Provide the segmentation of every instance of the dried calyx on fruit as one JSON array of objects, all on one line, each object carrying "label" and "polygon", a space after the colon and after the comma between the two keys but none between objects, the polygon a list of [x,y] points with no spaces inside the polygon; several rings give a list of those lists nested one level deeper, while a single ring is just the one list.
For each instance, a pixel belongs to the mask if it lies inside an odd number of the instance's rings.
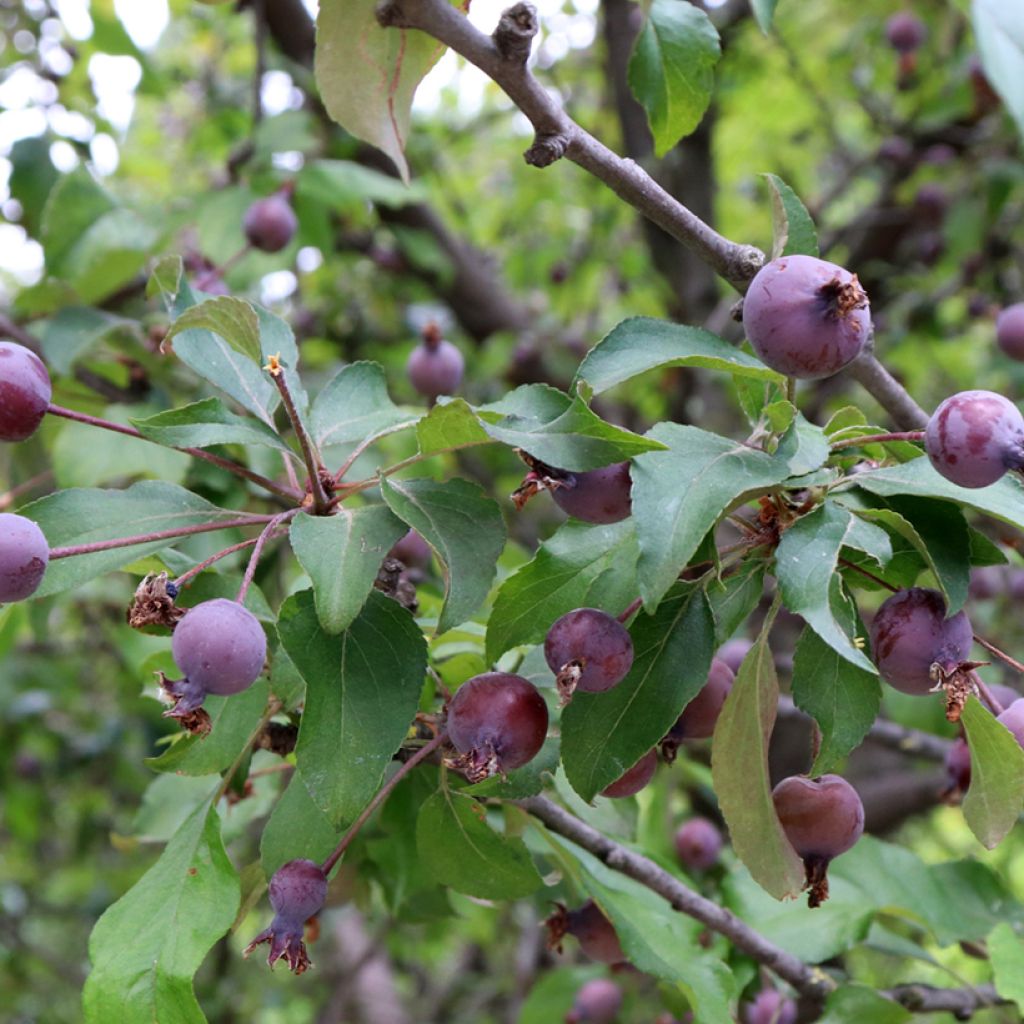
[{"label": "dried calyx on fruit", "polygon": [[296,859],[285,864],[274,873],[269,885],[269,899],[275,914],[271,925],[252,940],[243,952],[247,958],[258,945],[266,942],[270,944],[267,963],[271,968],[278,959],[284,958],[294,973],[301,974],[311,966],[304,941],[305,923],[322,909],[327,895],[327,880],[320,866],[309,859]]},{"label": "dried calyx on fruit", "polygon": [[589,899],[577,909],[569,911],[561,902],[556,904],[556,911],[544,922],[548,932],[548,947],[561,952],[564,935],[572,935],[579,942],[581,950],[591,959],[611,965],[620,963],[625,960],[620,941],[614,927],[594,901]]},{"label": "dried calyx on fruit", "polygon": [[536,687],[523,677],[508,673],[494,672],[476,676],[460,686],[448,705],[447,728],[449,739],[460,755],[446,760],[446,764],[461,772],[473,783],[496,774],[504,774],[529,762],[540,750],[546,737],[549,716],[547,706]]},{"label": "dried calyx on fruit", "polygon": [[48,409],[52,394],[52,387],[49,375],[43,363],[36,354],[24,346],[8,341],[0,341],[0,441],[19,442],[27,439],[37,430]]},{"label": "dried calyx on fruit", "polygon": [[773,803],[784,832],[799,856],[803,859],[805,870],[805,887],[808,891],[808,905],[813,908],[818,906],[828,898],[827,868],[831,860],[850,849],[864,831],[864,809],[857,791],[840,776],[828,774],[815,779],[804,776],[791,776],[778,783],[772,793]]},{"label": "dried calyx on fruit", "polygon": [[282,250],[291,242],[298,228],[297,217],[289,201],[290,186],[286,186],[282,190],[252,203],[246,211],[243,221],[243,228],[246,238],[253,247],[265,252],[272,253]]},{"label": "dried calyx on fruit", "polygon": [[454,395],[462,381],[464,369],[464,359],[458,348],[442,337],[440,326],[431,321],[422,330],[422,343],[411,351],[406,366],[409,379],[416,391],[433,402],[441,395]]},{"label": "dried calyx on fruit", "polygon": [[566,613],[553,623],[545,637],[544,652],[548,666],[556,675],[556,684],[564,707],[577,689],[586,692],[602,692],[616,686],[628,673],[633,661],[633,645],[628,631],[617,619],[598,609],[580,608]]},{"label": "dried calyx on fruit", "polygon": [[577,992],[572,1007],[564,1019],[565,1024],[613,1024],[621,1008],[623,1000],[622,988],[613,981],[605,978],[595,978],[584,983]]},{"label": "dried calyx on fruit", "polygon": [[21,601],[35,593],[41,583],[49,561],[49,545],[42,531],[36,523],[22,516],[11,513],[0,513],[0,604]]},{"label": "dried calyx on fruit", "polygon": [[657,767],[657,753],[653,749],[644,755],[615,781],[601,791],[601,795],[607,798],[622,798],[633,796],[648,785],[653,778]]},{"label": "dried calyx on fruit", "polygon": [[531,498],[542,491],[549,491],[556,504],[571,516],[591,524],[609,524],[623,520],[631,514],[631,480],[628,461],[587,471],[574,472],[550,466],[521,450],[516,451],[529,468],[529,472],[511,497],[517,509],[522,509]]},{"label": "dried calyx on fruit", "polygon": [[720,657],[714,657],[711,663],[707,680],[704,685],[686,706],[676,723],[660,743],[662,754],[668,764],[676,759],[679,746],[684,740],[705,739],[712,736],[720,714],[734,682],[734,673]]}]

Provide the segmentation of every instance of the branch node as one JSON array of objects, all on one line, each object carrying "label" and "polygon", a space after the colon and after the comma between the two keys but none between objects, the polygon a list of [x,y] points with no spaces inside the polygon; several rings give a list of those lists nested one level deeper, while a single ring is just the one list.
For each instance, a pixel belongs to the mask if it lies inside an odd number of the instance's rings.
[{"label": "branch node", "polygon": [[767,258],[764,253],[755,246],[745,245],[737,245],[729,255],[726,275],[730,281],[744,289],[765,263]]},{"label": "branch node", "polygon": [[382,27],[408,28],[412,26],[410,20],[403,11],[399,0],[380,0],[375,9],[375,15],[378,22]]},{"label": "branch node", "polygon": [[563,157],[567,151],[570,141],[569,136],[563,132],[552,132],[544,133],[538,132],[532,145],[524,154],[524,158],[527,164],[541,168],[549,166]]},{"label": "branch node", "polygon": [[533,39],[539,30],[539,22],[536,10],[531,4],[520,2],[504,11],[492,35],[495,46],[504,60],[524,66],[529,58]]}]

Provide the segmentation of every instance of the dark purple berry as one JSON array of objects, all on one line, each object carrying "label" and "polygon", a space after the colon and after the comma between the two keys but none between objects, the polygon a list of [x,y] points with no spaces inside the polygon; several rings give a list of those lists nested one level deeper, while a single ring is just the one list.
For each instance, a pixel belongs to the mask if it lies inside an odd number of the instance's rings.
[{"label": "dark purple berry", "polygon": [[1024,303],[1017,303],[1004,308],[998,315],[996,322],[996,340],[1001,350],[1007,355],[1016,360],[1024,360]]},{"label": "dark purple berry", "polygon": [[657,767],[657,753],[652,749],[640,759],[618,779],[600,792],[602,796],[610,798],[622,798],[633,796],[648,785],[652,779]]},{"label": "dark purple berry", "polygon": [[52,388],[49,375],[42,361],[28,348],[9,341],[0,341],[0,441],[16,442],[25,440],[35,432],[47,411],[52,395]]},{"label": "dark purple berry", "polygon": [[947,620],[945,600],[938,591],[924,588],[911,588],[894,594],[882,604],[871,625],[870,634],[872,657],[883,679],[902,692],[917,695],[928,694],[939,681],[933,675],[932,666],[937,665],[947,675],[968,659],[973,640],[971,624],[963,610]]},{"label": "dark purple berry", "polygon": [[262,672],[267,651],[264,631],[255,616],[237,601],[219,598],[196,605],[188,611],[176,627],[172,639],[172,652],[175,662],[190,682],[208,694],[225,696],[235,694],[248,688]]},{"label": "dark purple berry", "polygon": [[781,373],[804,380],[832,376],[859,355],[871,333],[871,323],[867,296],[855,276],[837,265],[806,255],[779,257],[766,264],[753,279],[743,303],[743,323],[747,337],[763,363]]},{"label": "dark purple berry", "polygon": [[297,859],[284,864],[272,877],[269,887],[269,897],[275,916],[270,927],[255,937],[245,950],[246,957],[261,943],[270,942],[268,965],[272,965],[283,956],[293,972],[301,975],[311,964],[303,940],[305,922],[316,915],[323,907],[327,894],[327,879],[319,865],[307,859]]},{"label": "dark purple berry", "polygon": [[702,688],[687,705],[671,731],[668,738],[677,744],[683,740],[704,739],[712,736],[720,714],[734,682],[734,673],[722,658],[716,657],[712,659],[707,680]]},{"label": "dark purple berry", "polygon": [[713,867],[718,861],[723,844],[723,836],[713,822],[701,817],[695,817],[681,825],[675,833],[674,840],[676,852],[683,867],[690,871],[702,871]]},{"label": "dark purple berry", "polygon": [[894,14],[887,20],[885,27],[886,38],[892,48],[902,54],[910,53],[916,50],[924,43],[927,33],[925,25],[916,15],[908,11],[902,11]]},{"label": "dark purple berry", "polygon": [[49,560],[49,545],[43,533],[36,523],[24,517],[10,513],[0,513],[0,604],[21,601],[31,596],[39,588]]},{"label": "dark purple berry", "polygon": [[265,252],[272,253],[280,251],[292,241],[298,226],[297,218],[286,196],[279,192],[251,203],[244,216],[243,227],[246,238],[253,247]]},{"label": "dark purple berry", "polygon": [[582,521],[595,524],[608,524],[623,520],[631,514],[631,482],[628,461],[590,471],[575,473],[566,473],[558,486],[551,491],[555,503],[566,513]]},{"label": "dark purple berry", "polygon": [[981,390],[971,390],[958,393],[944,400],[929,419],[925,434],[925,447],[932,465],[940,475],[960,486],[970,488],[984,487],[998,481],[1008,469],[1020,467],[1024,462],[1024,418],[1014,404],[999,394]]},{"label": "dark purple berry", "polygon": [[581,608],[567,613],[554,622],[546,635],[544,651],[547,664],[557,676],[558,688],[565,703],[576,689],[586,692],[601,692],[616,686],[628,673],[633,661],[633,645],[628,631],[617,619],[600,610],[589,608]]},{"label": "dark purple berry", "polygon": [[447,726],[450,742],[463,755],[452,762],[455,767],[464,772],[471,781],[477,781],[497,773],[505,773],[526,764],[537,754],[545,740],[548,726],[548,710],[543,698],[533,684],[518,675],[496,672],[479,675],[469,680],[457,690],[448,707]]},{"label": "dark purple berry", "polygon": [[965,739],[961,737],[955,740],[948,749],[945,756],[945,767],[951,790],[965,792],[969,788],[971,776],[971,764],[969,747]]},{"label": "dark purple berry", "polygon": [[769,988],[765,988],[750,1002],[745,1005],[743,1011],[744,1024],[795,1024],[797,1016],[797,1007],[794,1001],[785,997],[776,990]]},{"label": "dark purple berry", "polygon": [[410,529],[391,549],[389,555],[399,560],[409,568],[413,568],[425,571],[430,567],[432,556],[432,550],[429,545],[417,531]]},{"label": "dark purple berry", "polygon": [[593,960],[608,964],[616,964],[625,960],[620,941],[614,927],[593,900],[587,900],[579,909],[565,913],[564,931],[577,939],[583,952]]},{"label": "dark purple berry", "polygon": [[945,188],[936,183],[924,183],[917,191],[914,198],[914,209],[925,223],[932,226],[941,224],[949,204],[949,196]]},{"label": "dark purple berry", "polygon": [[464,369],[464,360],[460,351],[451,343],[443,338],[439,327],[434,323],[429,323],[424,330],[422,343],[410,353],[406,368],[409,379],[413,386],[421,395],[433,401],[439,396],[455,394],[462,380]]},{"label": "dark purple berry", "polygon": [[573,1006],[564,1019],[566,1024],[613,1024],[622,1006],[623,996],[621,988],[613,980],[602,978],[598,978],[585,982],[579,989],[575,997]]}]

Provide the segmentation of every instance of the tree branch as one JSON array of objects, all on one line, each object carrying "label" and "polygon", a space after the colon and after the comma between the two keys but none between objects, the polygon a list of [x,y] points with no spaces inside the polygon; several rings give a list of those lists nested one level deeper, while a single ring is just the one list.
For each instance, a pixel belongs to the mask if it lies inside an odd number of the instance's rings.
[{"label": "tree branch", "polygon": [[988,1007],[1008,1004],[1010,1000],[1002,998],[991,984],[959,989],[948,989],[908,983],[879,993],[914,1012],[949,1012],[959,1019],[967,1020],[976,1012]]}]

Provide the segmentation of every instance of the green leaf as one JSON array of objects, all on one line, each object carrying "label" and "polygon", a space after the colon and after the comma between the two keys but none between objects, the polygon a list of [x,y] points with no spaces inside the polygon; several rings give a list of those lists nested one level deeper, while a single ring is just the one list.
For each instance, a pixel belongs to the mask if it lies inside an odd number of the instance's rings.
[{"label": "green leaf", "polygon": [[424,869],[441,884],[476,898],[509,900],[529,895],[543,883],[521,837],[498,834],[488,823],[486,807],[472,798],[443,787],[423,804],[417,819],[416,844]]},{"label": "green leaf", "polygon": [[383,28],[376,19],[376,0],[348,0],[323,4],[318,14],[315,71],[319,93],[330,116],[353,136],[380,149],[393,161],[403,180],[408,183],[409,171],[404,152],[410,128],[411,105],[418,84],[444,51],[444,46],[422,32],[397,27]]},{"label": "green leaf", "polygon": [[356,442],[384,433],[400,425],[415,422],[416,414],[406,412],[395,406],[388,395],[384,370],[375,362],[357,362],[343,367],[318,395],[313,404],[310,416],[311,436],[318,447]]},{"label": "green leaf", "polygon": [[305,858],[321,862],[333,851],[341,837],[343,830],[335,828],[309,794],[299,770],[294,770],[287,787],[278,800],[263,830],[260,840],[260,859],[266,877],[270,878],[279,867],[293,859]]},{"label": "green leaf", "polygon": [[[72,489],[56,492],[21,509],[20,513],[38,523],[52,548],[78,545],[238,518],[239,513],[220,509],[185,489],[165,482],[142,481],[124,490]],[[77,587],[83,583],[175,543],[171,538],[51,561],[36,596],[41,597]]]},{"label": "green leaf", "polygon": [[456,398],[434,406],[425,417],[419,420],[416,427],[420,453],[424,455],[477,445],[491,443],[491,439],[482,427],[476,414],[464,399]]},{"label": "green leaf", "polygon": [[688,563],[704,537],[724,512],[741,498],[753,496],[791,475],[786,461],[692,426],[664,423],[653,427],[650,435],[667,446],[668,451],[643,454],[632,463],[633,511],[640,551],[638,570],[640,592],[648,609],[655,606]]},{"label": "green leaf", "polygon": [[772,654],[767,641],[767,629],[761,635],[744,660],[718,720],[712,742],[712,774],[714,789],[736,853],[758,884],[778,900],[794,896],[801,891],[804,879],[803,864],[784,834],[774,808],[768,770],[768,747],[776,716],[779,692]]},{"label": "green leaf", "polygon": [[822,466],[828,458],[830,453],[828,441],[822,429],[806,420],[801,413],[797,412],[780,441],[774,454],[777,460],[784,460],[792,477],[802,477]]},{"label": "green leaf", "polygon": [[388,551],[406,533],[406,527],[387,507],[379,504],[353,508],[340,507],[332,516],[313,516],[303,513],[296,517],[290,525],[289,537],[294,552],[313,583],[317,612],[321,624],[328,633],[337,634],[347,629],[359,613],[375,581],[382,562]]},{"label": "green leaf", "polygon": [[640,614],[629,629],[634,645],[634,662],[625,679],[607,692],[590,694],[578,691],[562,713],[562,760],[568,780],[581,797],[588,802],[631,767],[666,735],[685,707],[706,682],[714,647],[714,621],[702,590],[682,586],[663,601],[652,616]]},{"label": "green leaf", "polygon": [[158,295],[166,295],[173,299],[179,290],[183,274],[183,262],[180,255],[167,255],[158,259],[152,269],[146,287],[145,295],[148,299]]},{"label": "green leaf", "polygon": [[62,374],[69,373],[78,358],[100,343],[105,338],[134,326],[131,321],[91,307],[77,306],[68,306],[58,311],[47,323],[41,339],[41,345],[44,357],[52,370]]},{"label": "green leaf", "polygon": [[103,914],[92,932],[89,948],[92,970],[85,984],[83,1000],[86,1024],[151,1024],[155,1021],[173,1021],[177,1024],[205,1024],[205,1019],[192,989],[192,977],[215,942],[231,927],[240,899],[238,877],[221,844],[219,815],[205,801],[178,830],[160,857],[139,882]]},{"label": "green leaf", "polygon": [[798,707],[813,717],[820,727],[822,738],[811,772],[814,777],[833,771],[847,754],[859,745],[877,716],[881,700],[881,686],[877,673],[862,670],[840,655],[809,627],[803,631],[795,650],[791,685],[794,700]]},{"label": "green leaf", "polygon": [[779,0],[750,0],[752,10],[759,27],[766,36],[771,29],[775,11]]},{"label": "green leaf", "polygon": [[1017,821],[1024,804],[1024,751],[1012,733],[974,698],[969,697],[961,718],[970,750],[971,780],[962,807],[965,820],[976,838],[988,849],[994,848],[1007,834]]},{"label": "green leaf", "polygon": [[790,611],[803,617],[815,632],[841,656],[864,671],[875,675],[875,667],[836,619],[832,606],[831,591],[841,549],[845,546],[857,547],[884,562],[892,555],[888,538],[884,531],[860,520],[834,502],[827,502],[800,519],[786,530],[776,551],[776,573],[783,602]]},{"label": "green leaf", "polygon": [[585,380],[595,394],[601,393],[642,373],[657,368],[688,366],[721,371],[737,376],[780,382],[782,377],[752,356],[705,330],[647,317],[633,317],[618,324],[586,355],[577,372],[576,381]]},{"label": "green leaf", "polygon": [[257,364],[261,364],[259,322],[253,306],[245,300],[225,295],[207,299],[183,311],[169,327],[165,340],[170,341],[184,330],[199,329],[209,331],[221,338],[234,350]]},{"label": "green leaf", "polygon": [[149,417],[129,420],[147,439],[166,446],[178,448],[193,447],[203,448],[223,444],[259,445],[294,454],[281,437],[263,421],[233,414],[219,398],[209,398],[179,408],[165,411]]},{"label": "green leaf", "polygon": [[1021,68],[1024,63],[1024,11],[1017,5],[999,0],[972,0],[972,21],[985,75],[1015,121],[1019,132],[1024,136],[1024,79],[1021,75]]},{"label": "green leaf", "polygon": [[535,557],[506,579],[499,589],[488,621],[486,660],[491,663],[512,646],[541,642],[552,623],[563,614],[580,607],[594,607],[615,615],[621,613],[636,595],[635,567],[637,555],[635,532],[631,519],[608,525],[591,525],[569,520],[541,545]]},{"label": "green leaf", "polygon": [[672,0],[650,0],[645,21],[637,40],[628,67],[628,80],[631,90],[646,112],[658,157],[664,156],[673,146],[697,127],[710,102],[714,83],[713,70],[721,54],[718,32],[704,11],[693,5]]},{"label": "green leaf", "polygon": [[296,192],[299,197],[309,197],[326,207],[344,212],[360,212],[368,201],[380,206],[396,209],[413,203],[422,202],[427,198],[427,191],[419,182],[411,186],[401,184],[392,176],[351,161],[321,159],[306,163],[297,178]]},{"label": "green leaf", "polygon": [[826,1000],[824,1015],[820,1019],[819,1024],[863,1024],[869,1020],[872,1024],[903,1024],[913,1019],[913,1014],[901,1005],[887,998],[877,991],[865,985],[859,984],[847,984],[836,989],[830,993]]},{"label": "green leaf", "polygon": [[1003,922],[996,926],[988,937],[986,945],[993,970],[996,990],[1002,998],[1014,1000],[1020,1010],[1024,1010],[1024,944],[1009,923]]},{"label": "green leaf", "polygon": [[706,585],[706,592],[715,622],[715,648],[725,643],[747,620],[762,598],[764,584],[765,562],[757,560],[749,560],[740,565],[737,571],[723,579],[711,576]]},{"label": "green leaf", "polygon": [[446,590],[444,603],[437,627],[437,634],[442,633],[472,616],[486,599],[495,576],[497,560],[504,548],[506,532],[500,508],[478,485],[459,479],[442,482],[426,479],[393,481],[382,478],[381,491],[386,503],[400,519],[418,532],[434,550],[444,569]]},{"label": "green leaf", "polygon": [[288,597],[280,612],[278,629],[283,645],[306,682],[306,700],[295,755],[310,795],[334,825],[351,822],[375,794],[394,753],[399,748],[416,713],[426,670],[426,645],[422,634],[405,608],[377,592],[371,592],[362,612],[344,633],[330,637],[319,626],[311,590]]},{"label": "green leaf", "polygon": [[[762,176],[768,181],[771,192],[773,235],[772,259],[795,254],[818,256],[819,250],[816,230],[812,218],[795,192],[780,177],[767,173]],[[763,24],[762,30],[767,31]]]}]

